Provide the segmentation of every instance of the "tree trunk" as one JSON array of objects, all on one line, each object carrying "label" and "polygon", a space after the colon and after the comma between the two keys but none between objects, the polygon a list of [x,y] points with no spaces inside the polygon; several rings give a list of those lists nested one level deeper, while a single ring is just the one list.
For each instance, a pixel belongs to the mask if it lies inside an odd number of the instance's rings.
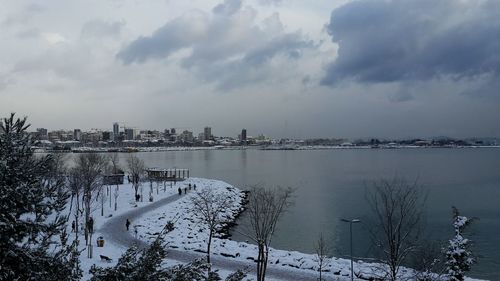
[{"label": "tree trunk", "polygon": [[263,244],[259,244],[258,247],[258,251],[257,270],[257,280],[260,281],[264,281],[264,263],[263,265],[264,259],[264,246]]},{"label": "tree trunk", "polygon": [[104,200],[105,202],[104,198],[105,200],[104,195],[104,193],[101,193],[101,216],[104,216]]},{"label": "tree trunk", "polygon": [[210,255],[211,243],[213,232],[213,230],[210,230],[208,242],[207,249],[207,262],[209,265],[209,271],[208,269],[209,273],[211,270],[211,266]]},{"label": "tree trunk", "polygon": [[265,280],[265,276],[267,268],[268,257],[269,249],[268,245],[264,245],[264,250],[265,248],[264,255],[262,270],[262,280]]},{"label": "tree trunk", "polygon": [[80,209],[79,202],[79,195],[77,192],[76,196],[76,200],[75,217],[75,239],[78,240],[79,226],[79,207]]},{"label": "tree trunk", "polygon": [[85,201],[85,217],[84,234],[86,243],[88,243],[88,234],[89,236],[88,224],[90,217],[90,202],[88,202],[88,198],[86,198]]}]

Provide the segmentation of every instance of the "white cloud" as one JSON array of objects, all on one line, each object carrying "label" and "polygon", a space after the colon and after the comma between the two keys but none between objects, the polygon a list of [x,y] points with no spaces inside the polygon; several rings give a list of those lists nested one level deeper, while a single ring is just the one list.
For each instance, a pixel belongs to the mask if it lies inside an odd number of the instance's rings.
[{"label": "white cloud", "polygon": [[40,34],[42,35],[42,36],[46,42],[52,45],[56,45],[55,44],[67,42],[67,40],[65,37],[58,33],[46,32]]}]

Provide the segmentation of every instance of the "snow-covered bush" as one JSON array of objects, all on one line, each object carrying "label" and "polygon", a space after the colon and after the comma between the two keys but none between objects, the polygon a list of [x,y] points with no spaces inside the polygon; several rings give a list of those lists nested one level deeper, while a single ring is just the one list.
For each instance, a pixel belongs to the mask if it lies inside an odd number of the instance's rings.
[{"label": "snow-covered bush", "polygon": [[[91,281],[115,281],[117,280],[130,281],[155,280],[160,281],[182,281],[186,280],[207,281],[212,281],[221,280],[217,272],[211,271],[207,276],[207,272],[210,267],[207,263],[202,260],[196,260],[190,263],[176,265],[172,267],[165,267],[163,264],[167,256],[166,246],[164,242],[164,235],[167,229],[164,229],[150,246],[143,250],[133,247],[129,248],[119,259],[117,263],[114,267],[106,267],[104,268],[93,265],[90,271],[92,275]],[[240,270],[227,277],[226,281],[241,281],[247,274]]]},{"label": "snow-covered bush", "polygon": [[471,245],[471,241],[468,239],[462,236],[466,228],[474,220],[460,215],[458,209],[453,206],[453,224],[455,235],[450,241],[445,252],[446,258],[446,272],[450,281],[463,281],[465,276],[465,272],[469,271],[475,262],[472,252],[470,249]]}]

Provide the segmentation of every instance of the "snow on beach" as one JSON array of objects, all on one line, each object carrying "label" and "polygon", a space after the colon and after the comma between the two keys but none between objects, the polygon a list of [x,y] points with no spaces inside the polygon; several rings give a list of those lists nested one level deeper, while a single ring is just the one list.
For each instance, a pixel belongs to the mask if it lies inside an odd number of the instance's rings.
[{"label": "snow on beach", "polygon": [[[101,216],[101,202],[95,201],[93,210],[94,226],[93,244],[96,245],[96,239],[101,236],[106,240],[104,247],[94,247],[93,259],[88,259],[84,250],[81,255],[82,266],[84,273],[84,280],[90,279],[89,270],[93,264],[100,266],[110,266],[116,264],[117,260],[133,242],[145,244],[151,242],[169,221],[174,223],[174,230],[166,234],[165,241],[168,243],[170,254],[167,258],[167,266],[199,258],[204,258],[207,246],[208,232],[204,225],[198,221],[190,210],[191,206],[191,198],[198,191],[208,188],[227,197],[233,203],[232,207],[226,210],[227,221],[234,221],[242,206],[245,196],[241,190],[222,181],[197,178],[189,178],[170,187],[171,183],[167,181],[166,185],[153,183],[152,188],[153,202],[148,201],[151,187],[149,183],[142,183],[144,202],[134,202],[134,190],[131,184],[119,185],[118,208],[115,212],[113,192],[115,187],[111,187],[112,204],[109,203],[109,196],[104,206],[104,216]],[[314,255],[291,251],[271,249],[269,257],[269,280],[315,280],[318,276],[318,266]],[[254,260],[257,256],[257,249],[255,245],[221,238],[219,234],[218,237],[213,238],[211,250],[214,268],[219,270],[222,276],[241,268],[253,269],[255,265]],[[350,280],[350,260],[337,258],[333,258],[326,268],[323,274],[327,280]],[[359,261],[354,263],[354,271],[365,276],[380,275],[380,264],[366,263]],[[409,269],[403,269],[402,273],[407,276],[411,276],[415,273]],[[131,221],[131,227],[127,233],[125,223],[128,217]],[[112,259],[111,263],[101,260],[100,255],[104,255]],[[80,244],[83,250],[85,244],[82,236]],[[255,280],[250,271],[248,278]],[[180,187],[183,195],[177,194]],[[105,186],[102,192],[106,192]],[[192,188],[188,188],[190,183]]]}]

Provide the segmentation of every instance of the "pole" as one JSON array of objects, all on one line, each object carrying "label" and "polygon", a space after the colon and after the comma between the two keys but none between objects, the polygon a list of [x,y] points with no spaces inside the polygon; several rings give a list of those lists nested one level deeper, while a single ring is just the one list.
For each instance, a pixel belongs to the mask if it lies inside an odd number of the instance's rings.
[{"label": "pole", "polygon": [[362,222],[358,219],[341,219],[341,221],[349,223],[350,231],[350,250],[351,276],[351,281],[355,280],[354,279],[353,262],[353,247],[352,228],[352,224]]},{"label": "pole", "polygon": [[352,239],[353,241],[352,236],[352,219],[350,222],[350,251],[351,267],[351,281],[353,281],[353,246]]}]

